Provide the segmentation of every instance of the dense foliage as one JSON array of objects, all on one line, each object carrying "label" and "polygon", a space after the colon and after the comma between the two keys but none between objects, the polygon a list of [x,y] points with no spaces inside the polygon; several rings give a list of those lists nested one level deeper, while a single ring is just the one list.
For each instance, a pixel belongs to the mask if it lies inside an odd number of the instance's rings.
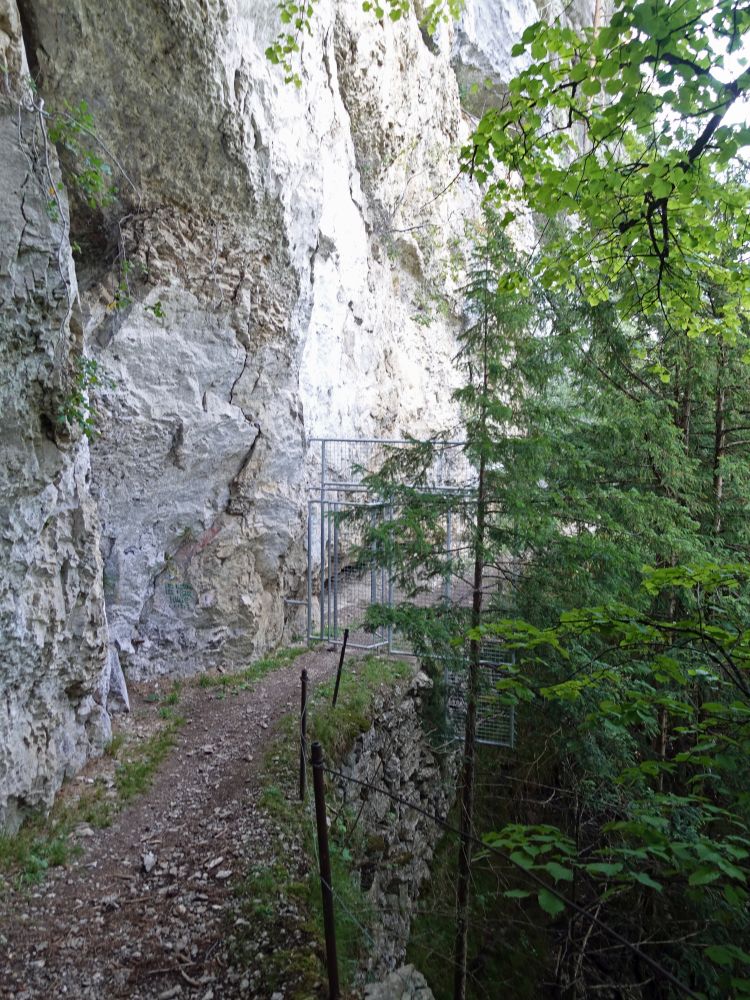
[{"label": "dense foliage", "polygon": [[[514,595],[523,620],[487,627],[517,647],[520,660],[505,682],[509,698],[526,702],[556,742],[542,754],[561,788],[575,794],[576,810],[551,825],[513,824],[489,838],[530,870],[547,871],[580,904],[643,945],[690,990],[715,997],[748,994],[748,776],[748,474],[748,194],[741,149],[750,137],[746,124],[729,113],[750,86],[750,73],[740,65],[726,72],[749,26],[748,10],[731,3],[623,3],[605,29],[576,32],[540,23],[528,29],[516,52],[528,52],[532,64],[511,83],[506,106],[484,117],[465,158],[484,180],[498,162],[520,178],[524,203],[547,218],[545,234],[530,266],[498,268],[498,285],[535,293],[543,330],[503,333],[508,370],[501,395],[513,411],[498,444],[496,543],[526,562]],[[646,996],[672,995],[676,986],[655,980],[636,953],[613,960],[606,933],[541,894],[538,903],[565,923],[567,945],[557,967],[557,985],[581,996],[592,982],[639,983]],[[513,193],[503,177],[492,182],[493,198]],[[643,566],[650,568],[641,587],[635,582]]]},{"label": "dense foliage", "polygon": [[[520,178],[525,205],[551,219],[569,218],[571,225],[546,244],[534,268],[547,287],[572,289],[577,281],[590,302],[611,301],[617,284],[617,307],[622,315],[660,315],[671,330],[692,336],[709,330],[731,340],[742,330],[750,308],[747,233],[744,218],[749,202],[740,155],[750,139],[750,128],[736,112],[750,89],[750,70],[744,68],[743,41],[750,27],[750,9],[735,0],[631,0],[617,4],[607,26],[576,31],[540,21],[528,28],[513,51],[531,62],[511,83],[504,107],[486,112],[465,154],[466,163],[482,181],[500,164]],[[492,180],[494,193],[511,194],[515,188],[505,174]]]},{"label": "dense foliage", "polygon": [[[485,599],[480,628],[470,630],[470,605],[405,605],[389,614],[436,665],[465,655],[457,638],[500,638],[518,657],[501,686],[503,697],[517,706],[521,731],[533,739],[508,766],[519,782],[542,780],[557,790],[549,811],[531,818],[519,797],[513,823],[486,837],[521,868],[549,879],[546,889],[506,879],[505,890],[518,907],[529,894],[552,919],[552,942],[557,941],[556,987],[583,996],[590,985],[651,983],[644,995],[671,996],[668,981],[656,988],[642,958],[607,936],[607,927],[646,951],[663,969],[707,996],[742,995],[744,964],[749,961],[746,880],[750,867],[750,805],[747,758],[750,714],[747,499],[750,453],[740,428],[749,405],[743,334],[730,346],[719,336],[677,337],[659,320],[623,318],[611,304],[589,305],[581,295],[559,296],[539,287],[527,299],[517,295],[521,262],[490,212],[470,262],[465,308],[474,318],[463,337],[464,386],[456,393],[466,416],[467,453],[486,478],[486,522],[479,534],[476,495],[434,494],[428,489],[435,444],[415,447],[408,463],[400,452],[369,482],[396,514],[377,531],[378,552],[408,591],[446,574],[467,578],[466,554],[481,548]],[[462,547],[445,556],[447,510],[466,526]],[[607,925],[593,927],[554,890]],[[576,809],[559,811],[560,797]]]}]

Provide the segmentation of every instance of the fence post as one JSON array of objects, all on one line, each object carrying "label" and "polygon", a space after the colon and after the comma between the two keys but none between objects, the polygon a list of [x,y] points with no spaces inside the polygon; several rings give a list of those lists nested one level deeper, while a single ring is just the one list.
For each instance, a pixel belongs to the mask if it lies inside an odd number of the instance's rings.
[{"label": "fence post", "polygon": [[326,638],[331,640],[332,606],[332,587],[336,585],[333,580],[332,567],[332,529],[331,518],[332,504],[330,500],[326,502],[327,518],[327,589],[327,614],[326,623],[327,629]]},{"label": "fence post", "polygon": [[307,511],[307,600],[307,641],[310,645],[312,638],[312,587],[313,565],[312,542],[312,520],[313,514],[312,501],[308,500]]},{"label": "fence post", "polygon": [[336,641],[338,634],[338,610],[339,588],[340,581],[339,576],[339,504],[334,502],[333,541],[333,641]]},{"label": "fence post", "polygon": [[322,747],[316,740],[312,745],[312,762],[317,834],[326,952],[326,962],[329,985],[329,1000],[337,1000],[340,996],[338,973],[331,873],[325,800],[323,761]]},{"label": "fence post", "polygon": [[[387,605],[390,614],[392,613],[394,600],[393,567],[389,561],[388,568],[388,582]],[[392,654],[393,650],[393,624],[391,618],[387,627],[388,655]],[[393,521],[394,517],[393,507],[389,505],[386,509],[386,516],[389,523]],[[389,531],[388,537],[389,539],[389,544],[392,544],[392,536]]]},{"label": "fence post", "polygon": [[342,670],[346,649],[349,633],[349,629],[345,627],[342,647],[339,660],[335,684],[332,702],[334,708],[336,705],[338,696]]},{"label": "fence post", "polygon": [[300,732],[299,775],[299,796],[301,801],[305,799],[306,785],[306,735],[307,713],[307,684],[308,678],[306,668],[301,671],[301,699]]},{"label": "fence post", "polygon": [[[376,564],[377,544],[374,538],[371,545],[372,555],[370,588],[371,592],[370,597],[370,604],[374,606],[377,602],[377,568]],[[371,514],[371,526],[374,533],[376,527],[377,519],[374,508]]]},{"label": "fence post", "polygon": [[325,519],[326,475],[326,442],[324,438],[321,443],[321,472],[320,495],[320,586],[319,602],[320,622],[320,639],[324,639],[325,603],[326,565],[326,523]]},{"label": "fence post", "polygon": [[446,571],[444,579],[444,600],[446,604],[450,603],[452,583],[451,575],[454,570],[451,565],[452,547],[453,543],[452,534],[452,510],[448,508],[446,518]]}]

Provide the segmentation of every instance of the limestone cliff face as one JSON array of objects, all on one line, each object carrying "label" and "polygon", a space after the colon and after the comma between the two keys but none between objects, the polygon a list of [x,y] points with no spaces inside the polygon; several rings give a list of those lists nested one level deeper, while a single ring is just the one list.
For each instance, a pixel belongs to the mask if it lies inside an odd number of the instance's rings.
[{"label": "limestone cliff face", "polygon": [[0,86],[0,443],[0,681],[0,827],[17,825],[21,804],[47,806],[65,774],[78,768],[109,736],[106,694],[107,643],[97,511],[89,493],[90,467],[87,440],[62,436],[58,418],[81,345],[82,330],[76,304],[76,282],[65,224],[68,208],[54,150],[47,141],[43,117],[34,109],[24,85],[25,65],[16,7],[3,2],[0,6],[0,42],[5,70]]},{"label": "limestone cliff face", "polygon": [[[432,430],[450,421],[448,394],[458,317],[442,318],[427,328],[431,286],[444,281],[445,246],[477,199],[466,181],[456,181],[449,198],[434,198],[457,173],[457,148],[466,134],[448,55],[429,51],[414,20],[381,26],[351,2],[321,3],[301,57],[302,88],[288,86],[263,54],[279,26],[273,2],[108,3],[74,0],[63,10],[51,0],[26,0],[28,36],[43,95],[59,105],[87,100],[102,141],[121,162],[119,215],[78,221],[86,347],[115,383],[98,401],[102,432],[92,449],[93,489],[102,522],[105,589],[112,645],[130,677],[246,660],[280,640],[285,623],[284,598],[302,595],[306,439],[313,435],[377,435]],[[127,295],[117,297],[125,260]]]},{"label": "limestone cliff face", "polygon": [[[131,678],[245,662],[278,642],[291,623],[285,599],[304,596],[304,492],[316,469],[310,437],[422,434],[457,423],[450,399],[459,317],[454,302],[449,250],[478,206],[478,192],[458,171],[458,152],[472,125],[462,111],[456,72],[484,73],[489,23],[508,48],[536,12],[522,0],[471,0],[461,25],[426,41],[414,17],[379,24],[354,0],[320,0],[300,55],[301,88],[289,87],[263,54],[279,29],[275,0],[19,0],[27,59],[48,109],[87,104],[97,125],[86,141],[111,163],[118,192],[114,204],[94,211],[70,191],[74,269],[64,222],[50,219],[45,170],[51,170],[68,213],[52,147],[48,167],[29,157],[23,132],[36,126],[18,108],[23,52],[15,0],[0,0],[0,45],[7,50],[0,184],[3,410],[0,416],[6,461],[0,473],[1,603],[0,801],[46,801],[68,767],[74,768],[107,735],[107,695],[122,690],[120,668]],[[55,414],[81,350],[107,374],[94,399],[100,434],[93,442],[59,438]]]}]

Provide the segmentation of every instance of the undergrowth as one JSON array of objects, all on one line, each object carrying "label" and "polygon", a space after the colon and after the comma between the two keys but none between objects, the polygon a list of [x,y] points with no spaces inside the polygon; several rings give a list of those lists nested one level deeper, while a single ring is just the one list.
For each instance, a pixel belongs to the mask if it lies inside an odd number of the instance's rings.
[{"label": "undergrowth", "polygon": [[[467,1000],[493,1000],[498,996],[507,995],[522,1000],[534,1000],[543,993],[549,953],[545,921],[522,899],[503,898],[504,892],[525,888],[527,884],[512,864],[490,852],[479,851],[473,860],[468,943]],[[451,1000],[453,994],[456,923],[455,904],[458,853],[457,836],[447,832],[438,844],[431,866],[431,875],[414,913],[406,959],[424,974],[437,1000]],[[516,819],[517,804],[501,781],[501,772],[513,770],[512,762],[503,760],[495,748],[479,746],[477,750],[476,792],[474,821],[477,831],[495,828]],[[459,806],[455,804],[447,822],[457,829]]]},{"label": "undergrowth", "polygon": [[84,791],[74,802],[66,803],[58,802],[48,816],[32,816],[16,834],[0,833],[0,888],[13,880],[17,886],[32,885],[41,881],[49,868],[65,865],[82,850],[71,838],[75,828],[83,824],[96,828],[102,828],[111,824],[113,812],[113,801],[107,798],[104,783],[98,780],[92,788]]},{"label": "undergrowth", "polygon": [[320,685],[314,694],[308,725],[309,741],[318,740],[328,761],[339,762],[349,750],[359,734],[368,730],[371,724],[373,703],[377,695],[384,689],[412,677],[413,667],[404,661],[381,659],[371,655],[355,662],[357,666],[343,672],[337,706],[333,709],[331,702],[335,683],[332,679]]}]

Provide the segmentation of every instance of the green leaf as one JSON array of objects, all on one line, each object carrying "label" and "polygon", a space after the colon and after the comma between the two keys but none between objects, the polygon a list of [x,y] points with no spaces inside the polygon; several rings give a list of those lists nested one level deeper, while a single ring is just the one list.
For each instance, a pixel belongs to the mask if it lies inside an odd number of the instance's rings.
[{"label": "green leaf", "polygon": [[720,877],[721,873],[715,870],[702,868],[698,870],[690,875],[688,882],[690,886],[696,886],[705,885],[715,881]]},{"label": "green leaf", "polygon": [[662,884],[654,880],[651,876],[644,872],[635,871],[631,873],[631,877],[636,881],[643,885],[661,892],[663,887]]},{"label": "green leaf", "polygon": [[564,911],[565,905],[563,901],[546,889],[541,889],[537,895],[537,899],[540,906],[545,912],[554,917]]},{"label": "green leaf", "polygon": [[750,955],[739,947],[732,944],[714,945],[709,946],[705,949],[705,953],[713,962],[724,967],[730,967],[737,961],[745,965],[750,965]]},{"label": "green leaf", "polygon": [[515,851],[510,854],[510,859],[519,866],[525,869],[530,869],[534,866],[534,862],[533,858],[526,854],[516,851]]},{"label": "green leaf", "polygon": [[600,874],[609,877],[613,877],[621,873],[623,868],[622,864],[618,863],[602,863],[594,862],[586,865],[585,870],[592,874]]},{"label": "green leaf", "polygon": [[654,180],[652,187],[652,194],[655,199],[661,199],[669,196],[674,186],[667,180],[661,179]]},{"label": "green leaf", "polygon": [[542,866],[556,881],[573,881],[573,874],[572,870],[567,868],[554,861],[551,861]]},{"label": "green leaf", "polygon": [[533,41],[544,26],[540,20],[526,27],[521,37],[521,42],[524,44],[528,44]]},{"label": "green leaf", "polygon": [[733,963],[733,957],[730,951],[725,946],[710,946],[705,949],[705,954],[714,962],[724,967],[731,967]]}]

